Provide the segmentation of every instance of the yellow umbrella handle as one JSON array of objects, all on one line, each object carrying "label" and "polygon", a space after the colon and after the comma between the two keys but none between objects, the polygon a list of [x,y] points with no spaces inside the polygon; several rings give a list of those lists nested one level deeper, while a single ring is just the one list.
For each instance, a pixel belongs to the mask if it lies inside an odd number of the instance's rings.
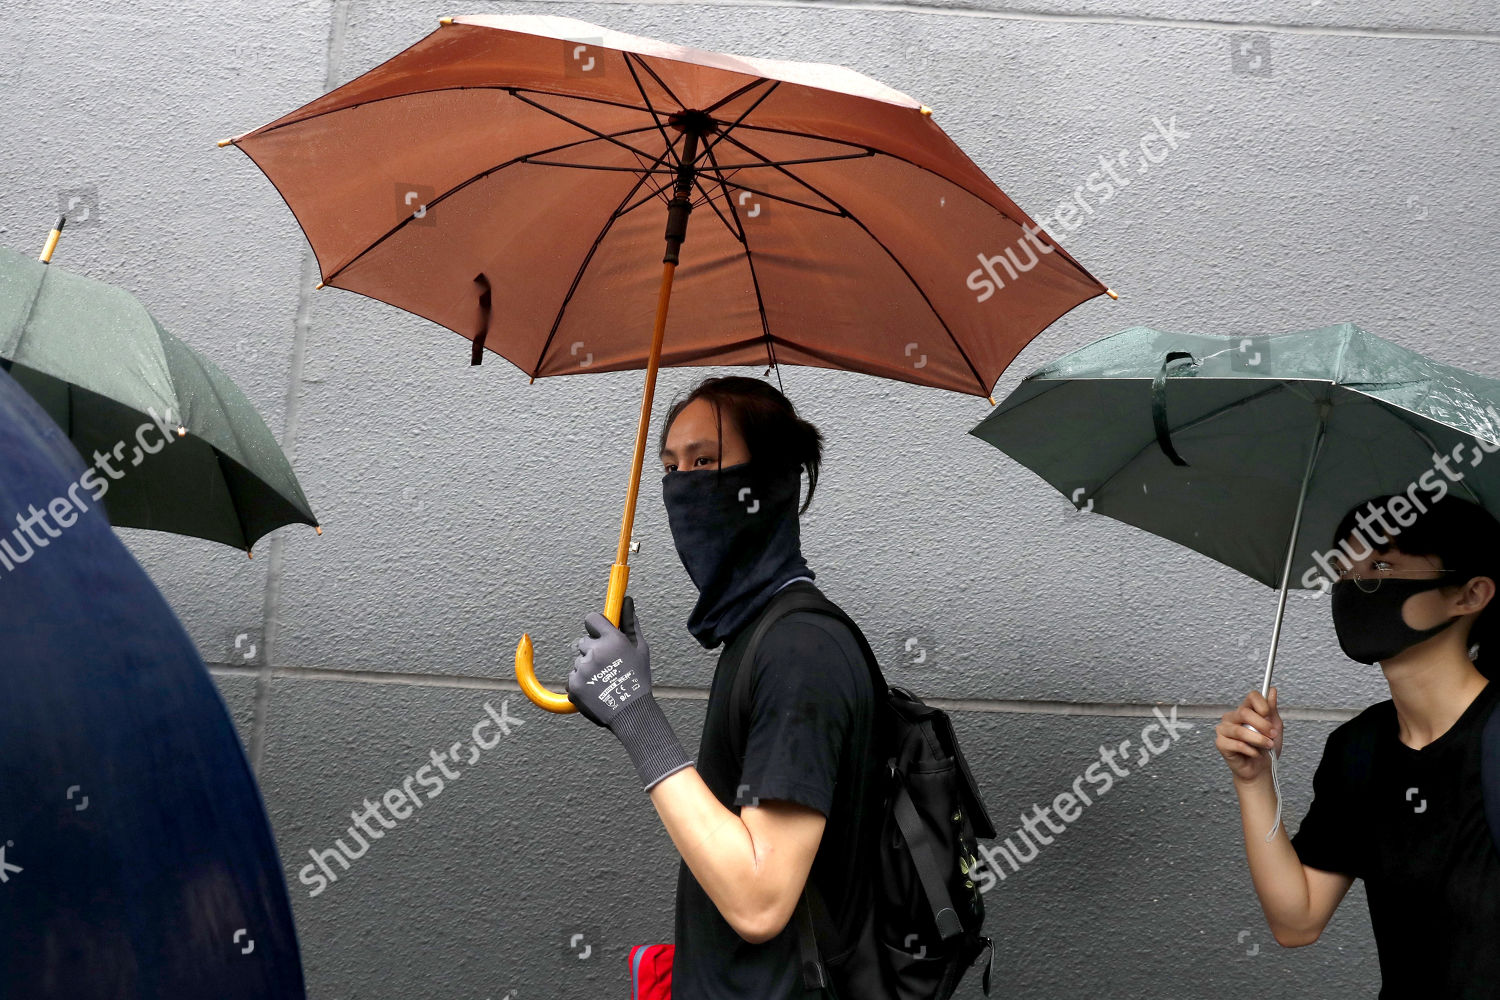
[{"label": "yellow umbrella handle", "polygon": [[[533,646],[528,634],[523,634],[516,651],[516,675],[522,691],[534,704],[548,711],[560,714],[572,713],[578,711],[566,694],[558,694],[549,690],[538,681],[534,668]],[[611,623],[618,627],[629,569],[625,563],[617,562],[612,565],[604,613]]]},{"label": "yellow umbrella handle", "polygon": [[[630,537],[639,487],[646,440],[675,262],[665,262],[652,345],[637,432],[633,462],[615,561],[611,568],[604,612],[609,621],[618,628],[627,583]],[[548,711],[560,714],[576,712],[576,708],[566,695],[551,692],[537,680],[534,668],[533,646],[528,634],[523,634],[516,651],[516,675],[522,691],[536,705]]]}]

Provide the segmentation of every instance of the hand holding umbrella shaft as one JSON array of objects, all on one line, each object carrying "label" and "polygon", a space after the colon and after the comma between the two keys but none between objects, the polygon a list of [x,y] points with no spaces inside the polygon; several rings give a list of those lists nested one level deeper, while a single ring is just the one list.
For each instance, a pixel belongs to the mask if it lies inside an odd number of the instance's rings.
[{"label": "hand holding umbrella shaft", "polygon": [[567,683],[568,698],[595,724],[609,728],[626,748],[647,791],[662,779],[693,764],[652,694],[648,643],[635,617],[633,598],[625,596],[621,609],[621,628],[617,628],[603,615],[595,611],[584,619],[589,635],[578,640],[575,661]]},{"label": "hand holding umbrella shaft", "polygon": [[1282,723],[1276,704],[1276,692],[1272,687],[1270,698],[1264,698],[1256,692],[1250,692],[1238,707],[1224,714],[1216,730],[1216,747],[1225,759],[1236,779],[1243,782],[1255,781],[1268,772],[1272,747],[1278,747],[1282,733]]}]

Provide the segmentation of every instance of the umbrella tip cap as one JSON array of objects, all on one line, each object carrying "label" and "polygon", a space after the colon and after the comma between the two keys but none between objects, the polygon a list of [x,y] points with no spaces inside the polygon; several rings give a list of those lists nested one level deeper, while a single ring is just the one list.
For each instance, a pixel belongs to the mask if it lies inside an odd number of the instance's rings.
[{"label": "umbrella tip cap", "polygon": [[1106,287],[1105,292],[1114,300],[1118,300],[1120,297],[1118,293],[1111,288]]},{"label": "umbrella tip cap", "polygon": [[216,145],[220,148],[224,147],[233,143],[233,138],[229,139],[224,139],[217,141]]},{"label": "umbrella tip cap", "polygon": [[317,535],[321,536],[323,532],[321,525],[315,525],[315,530]]},{"label": "umbrella tip cap", "polygon": [[922,115],[930,117],[933,113],[933,109],[925,104],[920,106],[919,110]]},{"label": "umbrella tip cap", "polygon": [[447,26],[452,25],[454,19],[450,16],[439,17],[439,25]]},{"label": "umbrella tip cap", "polygon": [[319,290],[326,287],[324,281],[319,281],[315,286],[315,290]]}]

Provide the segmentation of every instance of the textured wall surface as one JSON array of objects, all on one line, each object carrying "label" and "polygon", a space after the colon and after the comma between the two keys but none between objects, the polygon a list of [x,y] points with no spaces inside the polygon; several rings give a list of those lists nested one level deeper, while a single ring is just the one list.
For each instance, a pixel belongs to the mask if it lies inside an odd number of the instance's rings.
[{"label": "textured wall surface", "polygon": [[[270,121],[391,57],[454,13],[549,12],[712,50],[846,64],[925,101],[961,147],[1029,213],[1044,217],[1109,156],[1174,118],[1181,143],[1063,239],[1082,263],[1123,296],[1087,302],[1035,339],[998,383],[997,400],[1038,365],[1128,325],[1224,334],[1283,332],[1348,321],[1445,362],[1500,375],[1491,322],[1499,175],[1500,14],[1493,3],[1400,4],[1390,0],[1073,0],[924,2],[398,3],[391,0],[69,3],[8,0],[0,10],[0,241],[17,250],[38,247],[61,203],[73,205],[57,263],[126,286],[240,384],[282,440],[326,533],[291,527],[262,542],[255,557],[181,537],[123,531],[210,662],[255,763],[284,858],[313,996],[507,1000],[624,996],[628,947],[670,938],[676,854],[615,741],[577,717],[547,717],[516,693],[510,662],[521,631],[533,634],[542,678],[558,686],[585,613],[599,606],[616,536],[642,374],[528,381],[499,358],[473,369],[462,337],[368,298],[325,288],[294,217],[245,155],[213,143]],[[1071,783],[1108,743],[1136,737],[1155,705],[1178,705],[1195,728],[1137,768],[987,897],[1000,995],[1027,997],[1373,996],[1378,977],[1362,889],[1356,886],[1317,945],[1284,951],[1270,938],[1248,880],[1230,778],[1212,746],[1211,722],[1260,680],[1275,594],[1200,556],[1073,506],[1026,470],[965,432],[988,412],[985,400],[820,370],[784,368],[785,391],[828,440],[824,477],[803,525],[804,551],[823,588],[861,623],[892,681],[956,703],[955,721],[1003,836]],[[1277,670],[1287,716],[1286,817],[1295,829],[1325,737],[1340,718],[1387,695],[1378,672],[1341,657],[1322,600],[1291,600]],[[696,594],[675,555],[648,460],[630,578],[669,718],[695,748],[714,659],[682,627]],[[362,807],[473,730],[488,706],[520,722],[317,894],[299,877]],[[656,416],[707,371],[663,369]],[[973,973],[959,995],[981,995]]]}]

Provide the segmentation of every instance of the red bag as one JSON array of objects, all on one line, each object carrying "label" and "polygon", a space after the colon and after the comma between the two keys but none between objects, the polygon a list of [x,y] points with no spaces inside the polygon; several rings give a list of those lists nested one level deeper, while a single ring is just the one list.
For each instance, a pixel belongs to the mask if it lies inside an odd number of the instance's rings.
[{"label": "red bag", "polygon": [[630,954],[631,1000],[671,1000],[671,972],[675,945],[669,944],[634,946]]}]

